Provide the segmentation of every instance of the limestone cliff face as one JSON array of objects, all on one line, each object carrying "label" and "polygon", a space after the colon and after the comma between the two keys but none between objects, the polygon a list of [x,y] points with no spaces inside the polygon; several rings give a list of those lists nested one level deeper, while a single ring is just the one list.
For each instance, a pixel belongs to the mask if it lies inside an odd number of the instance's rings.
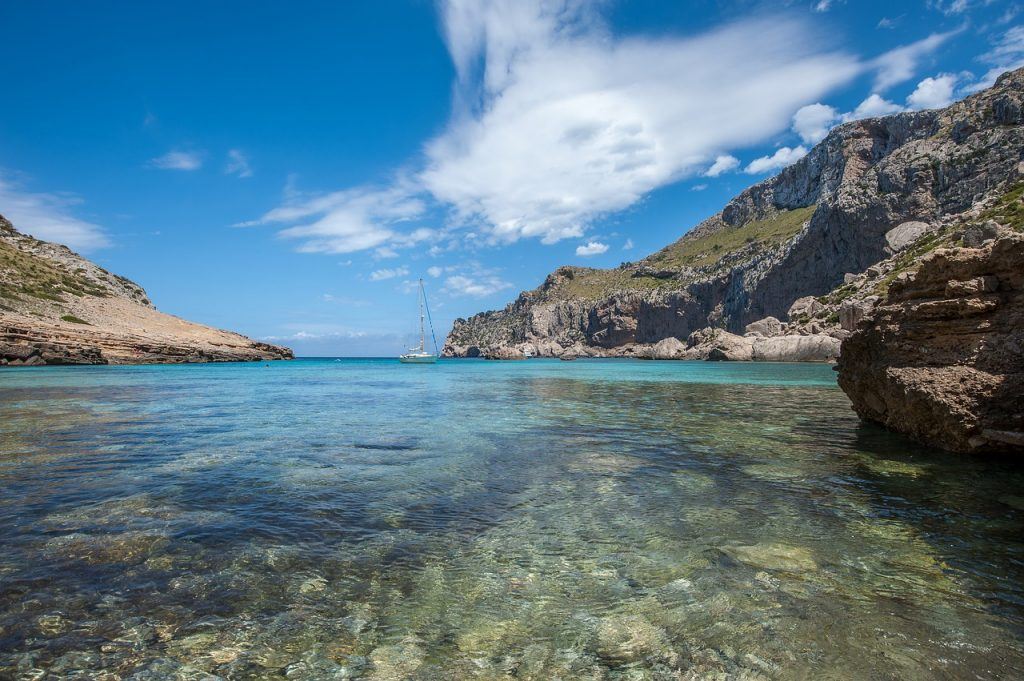
[{"label": "limestone cliff face", "polygon": [[285,359],[293,357],[289,349],[257,342],[240,335],[193,323],[157,311],[140,285],[110,273],[61,245],[41,241],[20,233],[0,215],[0,365],[155,363]]},{"label": "limestone cliff face", "polygon": [[[523,293],[507,308],[456,321],[443,350],[447,356],[473,356],[511,345],[541,355],[560,355],[572,346],[623,354],[635,344],[654,344],[666,338],[686,339],[693,331],[712,325],[739,334],[747,324],[770,315],[786,321],[791,305],[800,298],[824,296],[893,253],[894,230],[909,223],[923,228],[903,227],[903,241],[935,229],[1002,190],[1018,175],[1024,146],[1024,74],[1024,70],[1005,74],[992,88],[942,110],[909,113],[854,122],[837,127],[803,159],[776,176],[741,193],[719,213],[700,224],[675,243],[641,261],[610,270],[562,266],[537,289]],[[818,332],[842,334],[837,320],[828,328],[824,318]]]},{"label": "limestone cliff face", "polygon": [[[1014,450],[1024,452],[1024,235],[1004,227],[980,248],[957,246],[937,249],[924,257],[917,270],[898,277],[890,286],[887,297],[860,324],[860,328],[844,342],[838,366],[840,383],[860,416],[905,433],[934,446],[961,452]],[[1023,228],[1024,204],[1018,203],[1016,218],[1007,219],[1014,227]]]}]

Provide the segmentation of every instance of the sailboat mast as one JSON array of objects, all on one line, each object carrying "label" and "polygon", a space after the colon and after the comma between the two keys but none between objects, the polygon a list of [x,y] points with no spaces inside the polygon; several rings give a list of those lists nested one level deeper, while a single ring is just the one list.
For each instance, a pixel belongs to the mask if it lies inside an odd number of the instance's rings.
[{"label": "sailboat mast", "polygon": [[422,277],[419,281],[420,294],[418,297],[420,312],[420,351],[421,353],[425,352],[424,319],[423,299],[425,295]]}]

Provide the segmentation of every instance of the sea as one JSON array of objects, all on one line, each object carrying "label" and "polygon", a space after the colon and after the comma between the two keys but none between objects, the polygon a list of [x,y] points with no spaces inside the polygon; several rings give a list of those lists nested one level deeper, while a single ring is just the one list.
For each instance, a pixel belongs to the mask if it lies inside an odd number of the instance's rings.
[{"label": "sea", "polygon": [[1024,679],[1024,470],[1017,461],[946,454],[858,420],[830,365],[603,360],[497,362],[443,359],[435,365],[403,365],[394,359],[314,358],[286,362],[190,365],[11,368],[0,370],[0,679]]}]

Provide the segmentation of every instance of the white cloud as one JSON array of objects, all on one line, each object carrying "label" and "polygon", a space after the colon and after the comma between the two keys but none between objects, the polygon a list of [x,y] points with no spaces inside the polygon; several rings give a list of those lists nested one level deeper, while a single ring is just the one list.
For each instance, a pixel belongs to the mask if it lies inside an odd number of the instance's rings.
[{"label": "white cloud", "polygon": [[911,79],[917,72],[920,62],[935,51],[950,38],[962,30],[962,28],[950,32],[933,34],[914,43],[891,50],[872,60],[871,64],[877,71],[874,87],[875,92],[882,92],[895,85]]},{"label": "white cloud", "polygon": [[370,281],[381,281],[409,275],[409,271],[407,267],[402,266],[397,268],[389,269],[381,269],[373,271],[370,275]]},{"label": "white cloud", "polygon": [[784,129],[797,105],[850,79],[862,68],[855,58],[831,51],[827,44],[807,39],[817,34],[805,21],[788,16],[743,21],[689,38],[614,37],[599,27],[593,3],[502,1],[487,4],[454,0],[443,4],[446,40],[458,73],[456,112],[447,131],[427,146],[428,165],[420,177],[426,189],[441,202],[455,206],[457,219],[479,223],[491,240],[506,242],[537,236],[547,243],[582,235],[590,220],[631,205],[653,189],[699,171],[717,152],[758,142]]},{"label": "white cloud", "polygon": [[740,164],[740,160],[731,155],[717,155],[714,162],[703,174],[709,177],[717,177],[722,174],[736,169]]},{"label": "white cloud", "polygon": [[110,242],[102,226],[74,217],[69,210],[82,202],[76,195],[63,193],[29,192],[19,185],[0,176],[0,212],[20,231],[40,239],[63,244],[75,250],[89,251],[109,246]]},{"label": "white cloud", "polygon": [[991,66],[978,82],[966,89],[972,92],[991,87],[1002,73],[1019,68],[1024,67],[1024,26],[1014,26],[999,37],[992,50],[982,55],[977,59]]},{"label": "white cloud", "polygon": [[805,143],[814,144],[822,140],[839,119],[839,113],[834,107],[818,103],[800,108],[793,117],[792,130],[798,134]]},{"label": "white cloud", "polygon": [[844,114],[842,118],[844,122],[889,115],[903,111],[903,107],[883,98],[876,93],[869,96],[858,105],[854,111]]},{"label": "white cloud", "polygon": [[919,82],[915,90],[907,98],[907,107],[902,106],[875,93],[867,97],[852,111],[840,114],[834,107],[818,103],[802,107],[794,116],[792,129],[807,143],[816,143],[825,137],[830,129],[840,123],[884,116],[909,110],[932,109],[948,106],[954,99],[954,92],[958,77],[952,74],[941,74],[935,77],[928,77]]},{"label": "white cloud", "polygon": [[418,217],[426,210],[423,203],[400,184],[386,189],[359,188],[318,195],[304,195],[291,190],[286,191],[288,198],[284,204],[270,211],[257,220],[243,223],[238,226],[249,226],[263,224],[294,224],[278,233],[283,238],[300,240],[299,251],[340,254],[381,247],[386,244],[401,245],[424,238],[424,232],[417,230],[405,235],[396,228],[401,223]]},{"label": "white cloud", "polygon": [[907,99],[908,108],[913,110],[942,108],[948,106],[954,99],[954,90],[958,78],[952,74],[942,74],[935,77],[928,77],[919,82],[916,88]]},{"label": "white cloud", "polygon": [[253,175],[247,155],[238,149],[232,149],[227,152],[227,161],[224,172],[227,174],[236,175],[241,178],[247,178]]},{"label": "white cloud", "polygon": [[622,248],[622,250],[632,250],[634,247],[634,242],[629,238],[628,237]]},{"label": "white cloud", "polygon": [[512,287],[512,284],[508,283],[493,275],[473,276],[455,275],[447,278],[442,291],[450,295],[455,296],[485,297]]},{"label": "white cloud", "polygon": [[821,13],[826,12],[830,9],[833,4],[834,0],[818,0],[813,7],[814,11]]},{"label": "white cloud", "polygon": [[[424,166],[390,189],[352,189],[328,195],[330,204],[315,224],[290,226],[282,235],[303,240],[301,250],[336,252],[397,246],[404,235],[395,224],[421,216],[428,207],[446,209],[449,221],[428,252],[439,253],[441,237],[450,246],[458,229],[465,240],[489,244],[509,243],[522,238],[539,238],[544,244],[583,236],[593,220],[628,207],[659,187],[702,173],[717,174],[740,167],[726,151],[761,144],[791,126],[794,111],[869,69],[878,71],[878,81],[887,86],[911,77],[916,65],[952,34],[938,34],[866,62],[836,50],[811,18],[784,13],[741,20],[702,33],[681,37],[620,36],[605,28],[599,13],[606,4],[574,0],[441,0],[442,28],[456,74],[452,115],[444,132],[426,144]],[[800,146],[751,163],[754,168],[780,167],[806,151]],[[291,201],[260,220],[288,222],[282,217],[295,202]]]},{"label": "white cloud", "polygon": [[590,241],[585,245],[580,245],[575,250],[576,256],[587,257],[603,254],[608,251],[609,247],[608,245],[597,241]]},{"label": "white cloud", "polygon": [[431,277],[436,278],[440,277],[444,271],[442,267],[436,266],[432,266],[427,269],[427,272]]},{"label": "white cloud", "polygon": [[793,164],[802,158],[807,154],[807,149],[802,145],[794,148],[786,147],[779,148],[773,155],[760,157],[749,163],[744,171],[749,174],[758,174],[783,168]]},{"label": "white cloud", "polygon": [[705,183],[701,183],[692,186],[691,191],[699,192],[703,191],[707,189],[709,185]]},{"label": "white cloud", "polygon": [[147,163],[150,167],[173,170],[192,171],[201,168],[203,163],[203,156],[200,152],[182,151],[170,151],[163,155],[152,159]]}]

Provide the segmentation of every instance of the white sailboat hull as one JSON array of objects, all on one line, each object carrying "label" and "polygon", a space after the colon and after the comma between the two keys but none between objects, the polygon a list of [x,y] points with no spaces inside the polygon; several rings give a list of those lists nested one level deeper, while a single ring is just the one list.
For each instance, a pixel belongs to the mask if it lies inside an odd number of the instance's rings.
[{"label": "white sailboat hull", "polygon": [[408,354],[406,355],[401,355],[399,359],[401,363],[420,364],[432,364],[437,362],[438,356],[431,354]]}]

